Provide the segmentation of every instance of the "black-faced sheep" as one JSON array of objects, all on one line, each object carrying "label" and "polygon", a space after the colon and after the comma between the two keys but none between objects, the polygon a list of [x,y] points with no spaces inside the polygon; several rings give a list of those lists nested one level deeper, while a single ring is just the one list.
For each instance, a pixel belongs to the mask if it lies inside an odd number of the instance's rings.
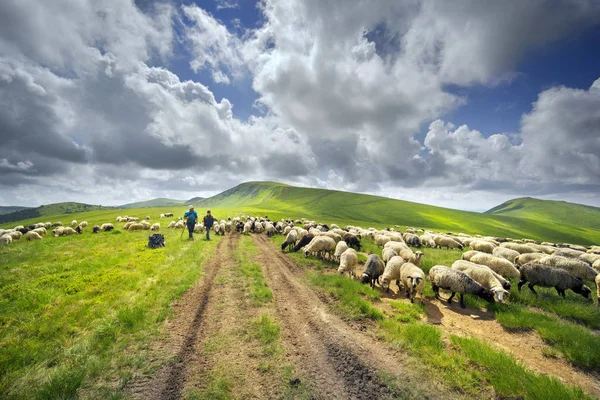
[{"label": "black-faced sheep", "polygon": [[397,255],[390,258],[387,262],[385,266],[383,274],[381,276],[381,285],[388,293],[392,281],[396,279],[396,283],[398,286],[398,291],[402,290],[401,289],[401,267],[407,262],[400,256]]},{"label": "black-faced sheep", "polygon": [[534,286],[550,287],[554,287],[559,295],[565,298],[565,291],[569,289],[589,299],[591,291],[588,287],[584,285],[582,280],[573,276],[566,271],[561,269],[546,265],[534,263],[529,263],[522,266],[520,270],[520,280],[518,286],[519,291],[526,282],[530,290],[537,295]]},{"label": "black-faced sheep", "polygon": [[361,279],[361,283],[370,283],[371,288],[374,288],[375,284],[378,280],[378,278],[382,275],[384,271],[385,265],[383,261],[379,256],[375,254],[371,254],[367,260],[365,264],[365,268],[362,274]]},{"label": "black-faced sheep", "polygon": [[430,269],[429,276],[436,298],[441,299],[439,295],[439,289],[449,290],[452,294],[446,301],[451,304],[453,298],[456,293],[460,293],[460,304],[461,308],[465,308],[464,299],[464,294],[473,294],[489,302],[493,302],[493,296],[488,290],[464,273],[447,267],[442,265],[436,265]]},{"label": "black-faced sheep", "polygon": [[404,263],[401,268],[401,275],[400,279],[402,284],[406,290],[406,297],[411,299],[411,303],[414,303],[414,299],[418,293],[423,303],[423,297],[422,293],[424,289],[425,285],[425,273],[417,266],[410,262],[408,263]]},{"label": "black-faced sheep", "polygon": [[101,230],[99,225],[94,225],[92,229],[92,233],[94,233],[94,234],[99,232]]}]

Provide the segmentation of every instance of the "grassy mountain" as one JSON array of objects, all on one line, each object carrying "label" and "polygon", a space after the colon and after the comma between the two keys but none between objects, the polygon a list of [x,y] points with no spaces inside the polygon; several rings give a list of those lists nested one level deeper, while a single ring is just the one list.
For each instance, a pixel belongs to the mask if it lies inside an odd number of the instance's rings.
[{"label": "grassy mountain", "polygon": [[541,213],[535,218],[510,215],[500,215],[462,211],[369,195],[321,189],[303,188],[270,182],[247,182],[204,200],[200,204],[214,209],[213,214],[219,217],[219,208],[228,213],[236,211],[255,213],[273,218],[290,217],[297,218],[302,217],[318,219],[322,221],[355,224],[378,227],[400,225],[467,233],[503,236],[515,238],[531,238],[556,242],[565,242],[585,244],[600,243],[600,225],[578,223],[572,218],[555,219],[556,211],[552,215]]},{"label": "grassy mountain", "polygon": [[0,215],[8,214],[23,210],[30,208],[31,207],[15,206],[0,206]]},{"label": "grassy mountain", "polygon": [[130,203],[119,206],[118,208],[126,208],[124,209],[139,208],[157,207],[168,206],[180,206],[187,203],[185,200],[179,200],[164,198],[156,198],[150,200],[139,202]]},{"label": "grassy mountain", "polygon": [[25,209],[8,214],[0,215],[0,223],[5,223],[44,217],[58,215],[72,214],[97,210],[109,209],[111,207],[103,207],[98,205],[94,205],[72,202],[65,202],[61,203],[57,203],[48,205],[43,205],[38,207]]},{"label": "grassy mountain", "polygon": [[525,218],[538,221],[552,221],[558,223],[574,225],[579,228],[595,229],[599,229],[600,225],[600,208],[562,201],[543,200],[527,197],[510,200],[485,212],[489,214]]}]

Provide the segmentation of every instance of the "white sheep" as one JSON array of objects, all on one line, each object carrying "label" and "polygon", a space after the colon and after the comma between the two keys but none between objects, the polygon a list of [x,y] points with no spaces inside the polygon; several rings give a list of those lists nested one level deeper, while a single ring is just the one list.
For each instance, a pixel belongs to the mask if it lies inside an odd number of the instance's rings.
[{"label": "white sheep", "polygon": [[152,226],[150,228],[151,231],[159,231],[160,229],[160,223],[157,222],[157,223],[152,224]]},{"label": "white sheep", "polygon": [[541,258],[547,256],[545,253],[537,252],[535,253],[524,253],[519,255],[515,260],[515,265],[519,266],[524,265],[530,262],[536,262]]},{"label": "white sheep", "polygon": [[41,240],[42,238],[38,233],[33,231],[30,231],[25,234],[25,238],[29,241],[34,240]]},{"label": "white sheep", "polygon": [[77,234],[78,232],[72,228],[70,227],[64,227],[63,232],[62,230],[62,235],[70,235]]},{"label": "white sheep", "polygon": [[345,241],[341,240],[339,241],[338,241],[335,248],[334,257],[334,261],[339,261],[340,259],[341,254],[343,254],[348,248],[348,246]]},{"label": "white sheep", "polygon": [[335,251],[336,244],[335,240],[327,236],[315,236],[311,241],[304,249],[304,254],[306,258],[310,254],[315,254],[319,257],[324,258],[325,253],[328,253],[328,255]]},{"label": "white sheep", "polygon": [[126,229],[129,231],[133,231],[142,230],[144,229],[144,225],[140,223],[133,223]]},{"label": "white sheep", "polygon": [[22,238],[23,234],[19,231],[12,231],[7,233],[11,236],[11,238],[14,240],[20,240]]},{"label": "white sheep", "polygon": [[99,228],[100,230],[105,231],[110,231],[114,230],[114,225],[111,223],[103,223]]},{"label": "white sheep", "polygon": [[521,254],[529,253],[533,253],[538,252],[533,247],[526,244],[517,243],[513,242],[504,242],[499,245],[502,247],[508,248],[516,251],[520,253]]},{"label": "white sheep", "polygon": [[288,252],[293,248],[295,244],[298,239],[298,231],[296,230],[291,229],[286,236],[286,240],[282,243],[281,248],[283,252],[287,246]]},{"label": "white sheep", "polygon": [[401,268],[401,275],[400,279],[401,283],[406,290],[406,297],[411,299],[411,303],[414,303],[414,299],[418,293],[423,304],[423,292],[425,285],[425,275],[424,271],[413,263],[408,262],[403,264]]},{"label": "white sheep", "polygon": [[436,246],[435,240],[433,238],[430,234],[424,234],[420,236],[420,238],[422,245],[426,247],[435,248]]},{"label": "white sheep", "polygon": [[60,226],[56,228],[51,232],[53,232],[55,237],[58,237],[63,236],[65,227]]},{"label": "white sheep", "polygon": [[470,250],[468,251],[463,253],[462,256],[462,260],[470,261],[473,256],[482,252],[475,250]]},{"label": "white sheep", "polygon": [[0,243],[4,245],[8,245],[8,244],[12,243],[12,238],[10,235],[6,234],[0,236]]},{"label": "white sheep", "polygon": [[589,253],[585,253],[579,256],[579,258],[580,258],[587,261],[592,264],[596,262],[598,260],[600,260],[600,254]]},{"label": "white sheep", "polygon": [[520,253],[514,250],[507,248],[499,246],[493,249],[492,255],[499,257],[505,258],[506,259],[514,264],[516,259],[520,254]]},{"label": "white sheep", "polygon": [[597,288],[597,303],[599,307],[600,305],[600,274],[598,274],[595,279],[595,283]]},{"label": "white sheep", "polygon": [[516,279],[520,277],[520,273],[513,263],[503,258],[494,256],[490,254],[484,253],[474,255],[470,260],[470,261],[477,264],[486,265],[494,271],[502,276],[507,279]]},{"label": "white sheep", "polygon": [[72,220],[71,225],[72,226],[76,226],[77,224],[77,220]]},{"label": "white sheep", "polygon": [[506,290],[509,290],[511,287],[511,282],[499,274],[494,271],[489,267],[485,265],[477,264],[469,261],[461,260],[456,260],[452,265],[452,269],[463,271],[470,268],[480,268],[485,269],[491,271]]},{"label": "white sheep", "polygon": [[204,233],[205,231],[205,227],[203,223],[196,223],[194,226],[194,233]]},{"label": "white sheep", "polygon": [[493,293],[495,300],[499,302],[503,302],[505,293],[509,295],[509,293],[504,287],[502,283],[497,279],[497,275],[488,269],[476,267],[454,268],[453,264],[453,269],[463,272],[480,284],[488,290]]},{"label": "white sheep", "polygon": [[87,221],[83,221],[79,223],[79,226],[82,228],[84,228],[88,226],[88,222]]},{"label": "white sheep", "polygon": [[358,264],[358,256],[355,250],[351,248],[347,248],[340,256],[339,260],[340,260],[338,271],[340,274],[344,275],[345,272],[348,272],[350,276],[354,277],[354,270]]},{"label": "white sheep", "polygon": [[548,255],[537,260],[538,264],[546,265],[565,270],[574,276],[583,279],[594,281],[598,273],[595,269],[590,266],[587,262],[576,258],[570,258],[552,255]]},{"label": "white sheep", "polygon": [[385,242],[384,248],[389,248],[393,249],[398,255],[403,250],[407,250],[412,251],[404,242],[390,241],[386,243]]},{"label": "white sheep", "polygon": [[393,257],[398,255],[396,251],[390,247],[385,247],[382,251],[382,260],[386,263]]},{"label": "white sheep", "polygon": [[40,235],[46,235],[47,233],[46,229],[44,227],[40,227],[32,230],[34,232],[38,233]]},{"label": "white sheep", "polygon": [[420,267],[421,260],[423,256],[423,253],[419,251],[415,252],[414,252],[410,249],[403,249],[397,254],[400,256],[407,262],[410,262]]},{"label": "white sheep", "polygon": [[491,254],[496,246],[494,243],[484,240],[477,239],[470,242],[469,247],[473,250],[475,250]]},{"label": "white sheep", "polygon": [[379,234],[375,236],[375,241],[378,246],[384,246],[386,243],[391,241],[390,237],[388,236]]},{"label": "white sheep", "polygon": [[184,228],[185,224],[184,221],[180,220],[179,221],[178,220],[174,226],[175,229],[180,229]]},{"label": "white sheep", "polygon": [[437,246],[441,247],[445,247],[448,249],[457,249],[462,250],[464,246],[454,239],[446,236],[441,235],[437,235],[433,237],[435,241]]},{"label": "white sheep", "polygon": [[172,221],[168,224],[167,228],[175,228],[176,222],[177,221]]},{"label": "white sheep", "polygon": [[400,256],[394,256],[390,258],[385,266],[383,273],[381,277],[381,286],[388,292],[392,281],[396,279],[396,283],[398,286],[398,293],[401,289],[400,283],[401,279],[401,266],[407,262]]},{"label": "white sheep", "polygon": [[592,265],[592,266],[596,271],[600,272],[600,260],[595,261]]},{"label": "white sheep", "polygon": [[452,294],[446,301],[451,304],[453,298],[456,293],[460,293],[460,304],[461,308],[465,308],[463,294],[474,294],[488,301],[493,301],[493,295],[484,287],[463,272],[449,268],[442,265],[436,265],[430,269],[429,276],[436,298],[441,300],[439,293],[439,289],[449,290]]}]

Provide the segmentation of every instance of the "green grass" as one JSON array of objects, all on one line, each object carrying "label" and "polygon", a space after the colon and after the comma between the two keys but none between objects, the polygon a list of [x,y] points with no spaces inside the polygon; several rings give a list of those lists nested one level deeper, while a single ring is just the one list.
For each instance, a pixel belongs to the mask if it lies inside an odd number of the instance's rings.
[{"label": "green grass", "polygon": [[250,296],[256,303],[263,304],[271,301],[273,296],[271,290],[268,288],[267,283],[263,275],[261,266],[258,263],[251,261],[252,256],[256,254],[256,249],[253,244],[251,237],[242,235],[238,250],[235,255],[236,258],[240,266],[240,271],[248,279],[249,291]]},{"label": "green grass", "polygon": [[[149,368],[147,346],[157,336],[165,318],[172,313],[171,303],[197,281],[202,272],[202,264],[214,253],[218,240],[210,242],[190,242],[179,239],[179,231],[165,230],[166,248],[153,250],[146,248],[148,232],[101,233],[93,235],[89,229],[84,234],[57,238],[46,235],[42,241],[32,242],[19,241],[0,249],[0,368],[0,398],[75,398],[80,389],[96,393],[102,390],[113,391],[125,385],[134,370]],[[107,221],[106,210],[85,213],[90,224]]]}]

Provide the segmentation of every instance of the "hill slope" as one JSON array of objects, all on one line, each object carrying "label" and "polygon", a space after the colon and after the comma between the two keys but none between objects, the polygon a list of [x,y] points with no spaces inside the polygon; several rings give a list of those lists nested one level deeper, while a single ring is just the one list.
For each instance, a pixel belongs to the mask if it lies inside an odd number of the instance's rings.
[{"label": "hill slope", "polygon": [[94,205],[72,202],[65,202],[61,203],[57,203],[48,205],[43,205],[38,207],[25,209],[8,214],[0,215],[0,223],[5,223],[35,218],[39,218],[52,215],[72,214],[77,213],[98,210],[108,209],[111,207],[103,207],[98,205]]},{"label": "hill slope", "polygon": [[232,210],[266,214],[273,218],[289,217],[296,218],[302,217],[318,219],[326,222],[355,223],[370,224],[376,226],[411,226],[430,229],[521,238],[525,237],[556,242],[565,242],[585,244],[600,243],[600,230],[587,224],[582,225],[575,223],[568,219],[553,219],[541,213],[537,218],[524,218],[519,216],[486,214],[456,210],[376,196],[321,189],[304,188],[269,182],[246,182],[199,203],[203,206]]},{"label": "hill slope", "polygon": [[130,203],[118,206],[118,208],[126,208],[124,209],[139,208],[157,207],[168,206],[181,206],[187,202],[184,200],[180,200],[165,198],[156,198],[150,200],[139,202]]},{"label": "hill slope", "polygon": [[0,215],[8,214],[23,210],[30,208],[31,207],[17,206],[0,206]]}]

